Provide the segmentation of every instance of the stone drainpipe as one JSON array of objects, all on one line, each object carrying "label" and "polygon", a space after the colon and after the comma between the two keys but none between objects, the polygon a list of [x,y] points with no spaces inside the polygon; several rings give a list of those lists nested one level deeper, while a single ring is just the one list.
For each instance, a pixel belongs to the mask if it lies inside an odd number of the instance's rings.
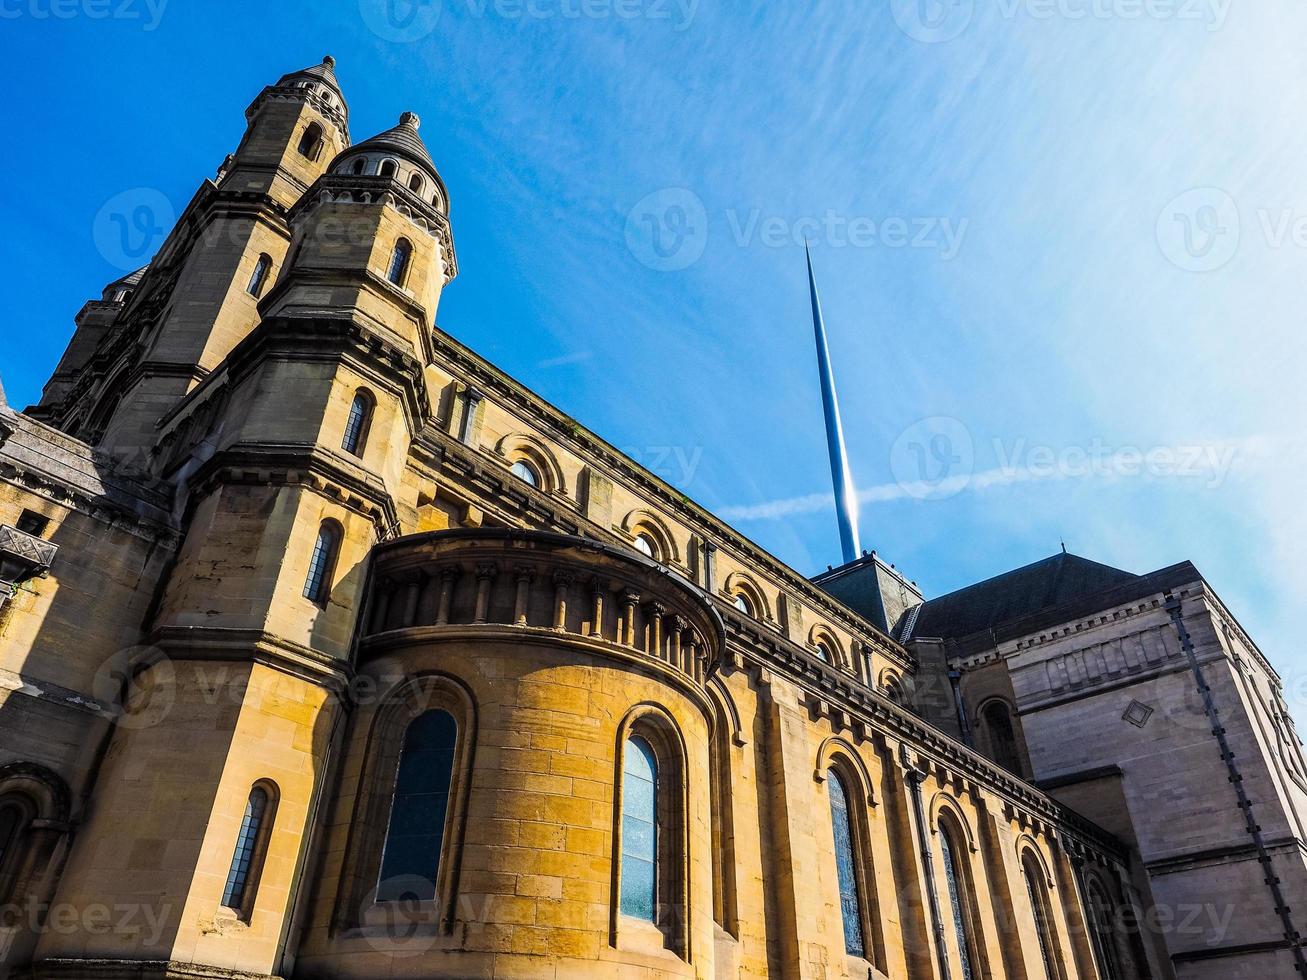
[{"label": "stone drainpipe", "polygon": [[1276,912],[1284,931],[1286,945],[1293,952],[1297,973],[1307,976],[1307,965],[1300,936],[1295,928],[1268,850],[1253,810],[1253,805],[1244,788],[1243,776],[1227,739],[1212,692],[1206,681],[1189,633],[1183,621],[1182,601],[1178,595],[1167,596],[1165,606],[1186,656],[1198,690],[1202,698],[1206,715],[1237,797],[1237,804],[1244,818],[1246,829],[1254,844]]},{"label": "stone drainpipe", "polygon": [[8,525],[0,525],[0,613],[4,610],[19,584],[48,570],[53,562],[58,546]]}]

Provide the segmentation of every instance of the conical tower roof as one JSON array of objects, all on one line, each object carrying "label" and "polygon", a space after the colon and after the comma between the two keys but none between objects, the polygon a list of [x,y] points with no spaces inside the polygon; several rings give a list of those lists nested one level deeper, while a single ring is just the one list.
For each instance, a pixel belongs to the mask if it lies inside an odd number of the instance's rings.
[{"label": "conical tower roof", "polygon": [[332,88],[343,99],[343,95],[334,72],[335,60],[333,56],[326,54],[321,63],[283,76],[277,84],[282,85],[297,79],[309,79],[321,82]]},{"label": "conical tower roof", "polygon": [[417,132],[421,121],[414,112],[404,112],[401,116],[398,125],[390,129],[357,144],[350,149],[351,154],[362,152],[389,152],[403,157],[427,170],[434,177],[438,177],[434,163],[423,141]]}]

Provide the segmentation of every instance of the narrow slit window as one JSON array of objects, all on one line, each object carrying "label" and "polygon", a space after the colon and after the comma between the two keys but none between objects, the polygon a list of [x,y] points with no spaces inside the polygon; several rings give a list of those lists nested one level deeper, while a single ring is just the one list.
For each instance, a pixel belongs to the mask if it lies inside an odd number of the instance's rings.
[{"label": "narrow slit window", "polygon": [[333,521],[324,521],[320,527],[311,560],[303,592],[304,597],[323,605],[329,596],[331,580],[338,553],[341,536],[339,526]]},{"label": "narrow slit window", "polygon": [[862,907],[856,872],[856,854],[846,788],[840,776],[831,770],[828,781],[841,911],[847,954],[864,958],[866,951],[863,929]]},{"label": "narrow slit window", "polygon": [[623,771],[621,834],[621,890],[620,909],[623,914],[656,923],[658,866],[657,785],[658,776],[656,759],[652,749],[643,738],[633,737],[627,741]]},{"label": "narrow slit window", "polygon": [[269,793],[261,786],[254,786],[249,795],[231,862],[222,900],[222,906],[249,916],[253,897],[253,887],[262,860],[265,840],[264,825],[269,815],[270,801]]},{"label": "narrow slit window", "polygon": [[366,391],[360,389],[355,395],[351,404],[342,442],[342,448],[354,456],[362,456],[370,426],[374,402]]},{"label": "narrow slit window", "polygon": [[457,740],[457,725],[453,716],[442,708],[420,714],[406,729],[395,781],[395,786],[376,895],[376,902],[430,901],[435,899]]},{"label": "narrow slit window", "polygon": [[388,280],[395,285],[403,286],[405,281],[411,254],[412,247],[407,240],[401,238],[395,244],[387,274]]},{"label": "narrow slit window", "polygon": [[265,254],[260,254],[247,286],[247,294],[259,299],[264,289],[271,267],[271,258]]}]

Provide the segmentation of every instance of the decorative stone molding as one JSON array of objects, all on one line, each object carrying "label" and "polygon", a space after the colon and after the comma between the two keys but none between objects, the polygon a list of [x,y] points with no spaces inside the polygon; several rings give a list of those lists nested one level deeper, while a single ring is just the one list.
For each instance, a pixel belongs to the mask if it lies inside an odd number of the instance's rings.
[{"label": "decorative stone molding", "polygon": [[[498,529],[461,529],[404,537],[376,548],[361,648],[388,646],[397,634],[432,636],[446,631],[473,638],[480,629],[488,639],[502,638],[505,627],[582,645],[601,655],[607,649],[620,661],[651,661],[701,692],[717,667],[725,644],[724,625],[712,601],[695,584],[660,565],[620,547],[557,533]],[[393,597],[403,583],[418,582],[416,601],[398,602]]]}]

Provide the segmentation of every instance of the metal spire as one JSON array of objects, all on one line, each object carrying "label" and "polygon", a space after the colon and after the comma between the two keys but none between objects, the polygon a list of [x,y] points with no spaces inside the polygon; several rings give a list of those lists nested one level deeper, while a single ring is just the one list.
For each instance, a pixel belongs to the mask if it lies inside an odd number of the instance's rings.
[{"label": "metal spire", "polygon": [[842,427],[823,318],[811,260],[810,250],[805,242],[815,336],[829,454],[843,559],[846,564],[856,560],[860,555],[857,496],[848,464]]}]

